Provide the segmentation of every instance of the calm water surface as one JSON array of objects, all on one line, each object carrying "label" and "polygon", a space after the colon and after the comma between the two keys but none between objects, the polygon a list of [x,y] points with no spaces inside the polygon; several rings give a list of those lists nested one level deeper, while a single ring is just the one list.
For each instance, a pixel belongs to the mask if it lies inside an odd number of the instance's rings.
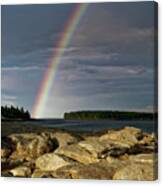
[{"label": "calm water surface", "polygon": [[38,119],[40,120],[28,121],[23,122],[26,123],[30,123],[36,125],[42,125],[44,126],[65,129],[73,131],[90,132],[95,132],[100,131],[105,129],[114,128],[121,128],[127,126],[131,126],[136,127],[141,129],[145,132],[151,132],[149,133],[156,131],[157,127],[157,123],[153,121],[121,121],[117,120],[115,121],[111,120],[89,121],[70,120],[58,119]]}]

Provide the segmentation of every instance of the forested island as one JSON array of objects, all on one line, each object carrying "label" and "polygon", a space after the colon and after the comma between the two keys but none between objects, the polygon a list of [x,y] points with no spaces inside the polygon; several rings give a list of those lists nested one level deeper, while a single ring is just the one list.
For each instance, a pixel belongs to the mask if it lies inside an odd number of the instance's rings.
[{"label": "forested island", "polygon": [[107,119],[114,120],[153,120],[153,118],[158,114],[150,113],[142,113],[138,112],[120,111],[75,111],[77,112],[73,112],[65,113],[64,115],[64,119],[69,120],[103,120]]},{"label": "forested island", "polygon": [[28,110],[24,110],[24,109],[22,106],[21,108],[12,106],[8,107],[9,106],[1,106],[1,118],[4,119],[30,119],[30,114]]}]

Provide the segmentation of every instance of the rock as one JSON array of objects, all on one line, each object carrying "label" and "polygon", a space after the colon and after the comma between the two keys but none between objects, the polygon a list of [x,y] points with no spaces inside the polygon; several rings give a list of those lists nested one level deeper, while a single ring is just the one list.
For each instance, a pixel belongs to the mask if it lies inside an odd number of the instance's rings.
[{"label": "rock", "polygon": [[106,149],[109,145],[106,141],[104,142],[99,141],[99,138],[97,137],[90,137],[85,140],[79,142],[78,145],[90,152],[93,156],[97,158],[99,153],[100,153]]},{"label": "rock", "polygon": [[156,151],[155,147],[154,146],[150,146],[141,144],[137,143],[139,144],[136,144],[133,146],[129,148],[127,153],[130,154],[137,154],[144,153],[142,154],[152,153]]},{"label": "rock", "polygon": [[20,141],[24,139],[29,140],[35,139],[34,138],[38,135],[35,133],[24,133],[20,134],[12,134],[8,136],[11,141],[16,144]]},{"label": "rock", "polygon": [[15,160],[3,158],[1,160],[1,168],[2,170],[11,169],[23,164],[24,160],[22,159],[17,159]]},{"label": "rock", "polygon": [[14,175],[12,176],[21,177],[30,177],[31,175],[31,169],[28,167],[24,166],[21,166],[17,167],[9,171]]},{"label": "rock", "polygon": [[117,130],[109,130],[104,132],[93,134],[82,134],[82,137],[65,131],[50,131],[39,133],[29,133],[13,134],[7,137],[2,137],[1,162],[2,176],[8,176],[40,178],[57,178],[80,179],[110,179],[143,180],[154,180],[158,176],[154,174],[158,173],[156,169],[157,161],[157,140],[156,136],[146,133],[144,133],[139,129],[131,127],[127,127]]},{"label": "rock", "polygon": [[7,158],[1,158],[1,170],[4,170],[8,168],[9,164],[9,162]]},{"label": "rock", "polygon": [[12,154],[12,158],[22,157],[23,158],[27,160],[34,159],[42,155],[43,154],[53,151],[54,149],[58,147],[58,142],[53,139],[52,141],[49,136],[45,134],[38,135],[33,133],[28,133],[30,134],[21,134],[11,135],[10,138],[11,138],[14,143],[15,141],[16,147],[16,151]]},{"label": "rock", "polygon": [[2,171],[1,173],[1,177],[13,177],[12,173],[11,173],[8,171]]},{"label": "rock", "polygon": [[9,156],[11,153],[11,149],[6,148],[2,148],[1,151],[1,158],[5,158],[9,157]]},{"label": "rock", "polygon": [[129,164],[131,163],[129,159],[123,157],[123,156],[119,158],[111,157],[113,156],[108,156],[106,159],[107,162],[106,164],[105,162],[106,166],[108,162],[108,164],[109,166],[115,169],[115,171],[119,170],[119,169],[123,168]]},{"label": "rock", "polygon": [[53,153],[48,153],[46,154],[41,156],[35,161],[36,167],[43,171],[54,171],[61,167],[71,164],[67,161],[66,161],[60,156]]},{"label": "rock", "polygon": [[108,156],[118,157],[123,155],[128,152],[128,148],[125,148],[121,147],[123,148],[117,147],[113,147],[108,149],[107,148],[99,154],[99,158],[106,158]]},{"label": "rock", "polygon": [[34,178],[52,178],[52,176],[50,172],[46,172],[38,169],[35,169],[31,177]]},{"label": "rock", "polygon": [[120,156],[124,154],[128,151],[129,146],[127,144],[127,146],[120,143],[115,143],[115,141],[109,140],[99,140],[99,138],[97,137],[90,137],[85,140],[79,142],[78,145],[90,152],[94,157],[103,158],[107,157],[109,155],[116,157],[116,156]]},{"label": "rock", "polygon": [[2,137],[1,140],[1,158],[8,158],[12,152],[12,151],[14,147],[14,145],[13,145],[11,140],[7,137]]},{"label": "rock", "polygon": [[92,155],[92,154],[87,151],[83,148],[77,144],[72,144],[74,145],[68,145],[60,148],[56,150],[56,153],[62,155],[66,156],[81,163],[84,163],[85,164],[98,162],[99,160],[93,156]]},{"label": "rock", "polygon": [[137,163],[154,163],[154,161],[157,161],[157,157],[153,154],[140,154],[136,155],[131,155],[128,157],[130,161]]},{"label": "rock", "polygon": [[112,179],[112,175],[113,176],[115,171],[114,170],[112,167],[104,167],[99,164],[92,164],[84,165],[81,164],[77,165],[70,165],[63,168],[58,169],[54,175],[55,176],[59,178],[61,177],[61,178],[84,179]]},{"label": "rock", "polygon": [[50,133],[51,138],[53,139],[57,139],[59,146],[60,147],[67,145],[73,144],[78,142],[80,138],[78,137],[76,137],[71,134],[67,132],[56,132],[54,133]]},{"label": "rock", "polygon": [[153,134],[144,133],[143,136],[143,137],[139,142],[139,144],[150,145],[155,143],[156,141],[156,136]]},{"label": "rock", "polygon": [[157,171],[154,168],[153,164],[149,163],[131,163],[120,169],[114,174],[113,179],[116,180],[136,180],[147,181],[151,181],[156,179],[155,171]]},{"label": "rock", "polygon": [[112,140],[112,142],[119,142],[123,144],[124,144],[128,145],[125,147],[132,146],[138,143],[138,138],[139,140],[142,136],[142,131],[139,129],[132,127],[125,127],[124,129],[118,130],[109,130],[107,134],[102,135],[100,138],[101,142],[103,140]]}]

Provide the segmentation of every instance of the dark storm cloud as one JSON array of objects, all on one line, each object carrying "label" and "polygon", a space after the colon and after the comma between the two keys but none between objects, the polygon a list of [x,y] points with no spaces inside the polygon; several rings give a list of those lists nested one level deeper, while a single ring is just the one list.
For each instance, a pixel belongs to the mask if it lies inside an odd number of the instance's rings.
[{"label": "dark storm cloud", "polygon": [[[52,106],[46,111],[45,116],[51,116],[54,109],[57,116],[62,114],[65,110],[78,109],[80,104],[82,109],[93,108],[113,108],[126,109],[131,108],[140,109],[152,107],[153,101],[153,92],[154,88],[153,84],[154,48],[154,19],[153,15],[154,7],[154,2],[138,2],[136,3],[112,3],[90,4],[75,32],[71,41],[66,48],[59,65],[58,69],[49,99]],[[41,81],[44,73],[54,53],[64,49],[62,48],[58,48],[57,43],[59,38],[63,32],[64,26],[75,7],[73,4],[64,4],[62,5],[36,5],[2,6],[2,98],[8,102],[14,101],[18,104],[25,104],[31,109]],[[14,96],[19,98],[13,100],[8,98]],[[58,111],[52,107],[57,104]]]},{"label": "dark storm cloud", "polygon": [[74,7],[70,4],[65,6],[55,5],[20,5],[2,6],[2,46],[3,44],[2,56],[8,54],[21,54],[19,55],[25,54],[28,52],[44,48],[45,49],[48,47],[53,47],[55,42],[60,35],[63,29],[67,16],[69,16]]}]

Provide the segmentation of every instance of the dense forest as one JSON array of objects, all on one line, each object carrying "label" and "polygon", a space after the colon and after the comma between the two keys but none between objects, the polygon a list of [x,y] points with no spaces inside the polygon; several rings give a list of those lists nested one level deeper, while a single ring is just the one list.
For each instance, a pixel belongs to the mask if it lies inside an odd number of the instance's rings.
[{"label": "dense forest", "polygon": [[152,120],[154,116],[154,114],[150,113],[145,113],[121,111],[76,111],[78,112],[74,112],[66,113],[64,115],[64,119],[71,120],[96,120],[101,119],[101,120],[105,119],[116,120]]},{"label": "dense forest", "polygon": [[12,106],[8,107],[9,106],[1,106],[1,118],[4,119],[30,119],[30,115],[29,111],[23,109],[25,108],[22,107],[20,108]]}]

